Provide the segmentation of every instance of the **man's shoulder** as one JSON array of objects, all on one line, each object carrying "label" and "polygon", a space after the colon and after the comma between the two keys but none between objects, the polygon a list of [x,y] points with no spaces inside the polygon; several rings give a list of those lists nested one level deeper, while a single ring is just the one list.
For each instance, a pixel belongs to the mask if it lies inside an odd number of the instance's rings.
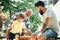
[{"label": "man's shoulder", "polygon": [[51,9],[47,9],[47,16],[53,17],[51,16],[55,15],[53,10]]},{"label": "man's shoulder", "polygon": [[47,11],[49,13],[53,13],[54,12],[53,9],[48,8]]}]

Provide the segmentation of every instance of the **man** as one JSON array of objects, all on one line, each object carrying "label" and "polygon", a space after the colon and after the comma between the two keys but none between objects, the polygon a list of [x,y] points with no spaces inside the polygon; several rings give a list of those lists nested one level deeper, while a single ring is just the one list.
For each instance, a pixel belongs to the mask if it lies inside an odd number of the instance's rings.
[{"label": "man", "polygon": [[25,13],[25,20],[24,21],[27,28],[30,29],[30,17],[32,16],[33,12],[31,9],[28,9]]},{"label": "man", "polygon": [[[27,10],[24,15],[25,15],[25,20],[24,21],[26,26],[30,31],[30,17],[31,17],[33,13],[31,9],[27,9]],[[32,35],[27,32],[27,31],[23,31],[23,34],[30,35]]]},{"label": "man", "polygon": [[45,6],[44,2],[40,1],[39,0],[36,4],[35,2],[35,6],[38,12],[42,15],[43,19],[43,26],[39,34],[41,35],[39,36],[40,38],[38,39],[42,40],[46,40],[48,38],[52,38],[49,40],[56,40],[53,38],[57,38],[58,33],[59,29],[58,28],[57,21],[56,17],[54,13],[51,9],[46,9]]}]

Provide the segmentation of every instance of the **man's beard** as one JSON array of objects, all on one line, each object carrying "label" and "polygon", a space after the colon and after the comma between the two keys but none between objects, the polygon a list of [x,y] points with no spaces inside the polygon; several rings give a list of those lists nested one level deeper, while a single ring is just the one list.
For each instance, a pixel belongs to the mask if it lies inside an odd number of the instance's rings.
[{"label": "man's beard", "polygon": [[42,16],[44,13],[42,10],[38,12],[41,14]]}]

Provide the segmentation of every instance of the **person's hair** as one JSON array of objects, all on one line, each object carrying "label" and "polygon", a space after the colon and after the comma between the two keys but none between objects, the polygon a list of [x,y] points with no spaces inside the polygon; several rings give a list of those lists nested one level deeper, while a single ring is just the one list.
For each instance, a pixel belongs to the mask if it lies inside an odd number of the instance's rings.
[{"label": "person's hair", "polygon": [[30,14],[34,14],[33,13],[32,9],[27,9],[27,11],[25,13],[26,16],[29,16]]},{"label": "person's hair", "polygon": [[19,18],[21,18],[25,19],[25,17],[22,13],[16,16]]},{"label": "person's hair", "polygon": [[33,13],[32,9],[27,9],[27,12],[31,12],[32,15]]},{"label": "person's hair", "polygon": [[35,3],[35,7],[36,7],[40,6],[45,7],[45,5],[43,1],[37,1],[39,2]]}]

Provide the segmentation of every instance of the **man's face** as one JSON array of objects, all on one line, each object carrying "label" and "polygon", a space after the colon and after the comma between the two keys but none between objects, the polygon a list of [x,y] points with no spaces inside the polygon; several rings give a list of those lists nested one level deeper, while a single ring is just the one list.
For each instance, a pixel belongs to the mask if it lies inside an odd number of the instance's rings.
[{"label": "man's face", "polygon": [[37,10],[42,16],[44,12],[43,11],[41,6],[37,6],[39,7],[36,7]]},{"label": "man's face", "polygon": [[36,8],[38,12],[41,10],[41,7],[39,6],[37,7]]},{"label": "man's face", "polygon": [[29,12],[26,13],[26,16],[29,17],[33,14],[29,11]]}]

